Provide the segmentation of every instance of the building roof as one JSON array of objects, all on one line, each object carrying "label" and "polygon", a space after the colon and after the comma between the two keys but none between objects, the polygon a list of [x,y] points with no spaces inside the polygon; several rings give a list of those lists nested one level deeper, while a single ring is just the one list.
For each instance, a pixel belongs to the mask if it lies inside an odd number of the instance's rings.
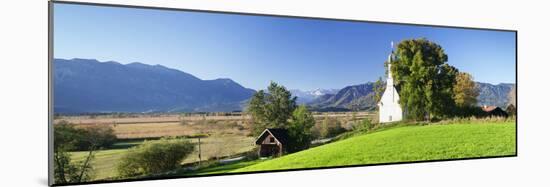
[{"label": "building roof", "polygon": [[490,112],[500,107],[494,106],[482,106],[481,109],[486,112]]},{"label": "building roof", "polygon": [[256,140],[255,143],[257,144],[261,144],[266,135],[271,134],[276,140],[282,144],[286,144],[289,140],[288,132],[286,129],[278,128],[268,128],[264,130]]}]

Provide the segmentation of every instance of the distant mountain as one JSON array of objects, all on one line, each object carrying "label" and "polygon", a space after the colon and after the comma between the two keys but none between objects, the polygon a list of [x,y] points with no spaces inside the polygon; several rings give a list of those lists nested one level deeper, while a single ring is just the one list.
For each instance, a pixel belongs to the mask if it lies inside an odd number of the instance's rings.
[{"label": "distant mountain", "polygon": [[509,99],[508,100],[508,95],[514,84],[506,83],[502,83],[495,85],[487,83],[476,82],[479,88],[478,105],[483,106],[483,105],[492,106],[498,106],[504,109],[507,107]]},{"label": "distant mountain", "polygon": [[[86,113],[111,112],[214,112],[242,110],[255,91],[244,87],[230,79],[202,80],[188,73],[158,65],[150,65],[139,63],[133,63],[124,65],[113,61],[105,62],[86,59],[54,59],[54,67],[53,71],[54,81],[54,112],[59,113]],[[372,90],[374,83],[368,83],[344,87],[343,89],[318,89],[309,91],[291,90],[292,94],[298,97],[298,103],[308,105],[310,109],[317,111],[332,111],[367,110],[375,108],[374,94]],[[492,105],[505,108],[508,102],[508,94],[514,84],[508,84],[504,83],[496,85],[478,82],[480,93],[478,100],[479,105]]]},{"label": "distant mountain", "polygon": [[[375,109],[377,103],[374,100],[374,93],[372,89],[374,84],[372,81],[364,84],[349,86],[344,88],[333,94],[326,94],[318,97],[312,101],[307,103],[312,110],[321,111],[332,110],[330,111],[345,110],[364,110]],[[498,106],[504,109],[507,105],[508,101],[508,94],[514,84],[502,83],[497,85],[493,85],[488,83],[482,83],[478,82],[480,93],[478,97],[478,105]]]},{"label": "distant mountain", "polygon": [[256,91],[244,87],[230,79],[202,80],[188,73],[158,65],[150,65],[139,63],[133,63],[125,65],[113,61],[105,62],[100,62],[96,60],[82,59],[54,59],[54,112],[60,113],[109,112],[168,112],[191,111],[225,111],[242,110],[243,102],[251,97]]},{"label": "distant mountain", "polygon": [[308,103],[316,99],[321,96],[325,95],[326,94],[333,94],[339,91],[339,89],[317,89],[309,91],[304,91],[297,89],[293,89],[289,91],[293,94],[292,95],[297,97],[297,102],[301,104]]},{"label": "distant mountain", "polygon": [[308,104],[310,107],[319,109],[326,108],[334,108],[357,109],[362,109],[360,110],[368,109],[372,109],[377,104],[374,100],[374,96],[373,87],[374,83],[370,82],[363,84],[355,85],[346,87],[333,94],[326,94],[319,97]]}]

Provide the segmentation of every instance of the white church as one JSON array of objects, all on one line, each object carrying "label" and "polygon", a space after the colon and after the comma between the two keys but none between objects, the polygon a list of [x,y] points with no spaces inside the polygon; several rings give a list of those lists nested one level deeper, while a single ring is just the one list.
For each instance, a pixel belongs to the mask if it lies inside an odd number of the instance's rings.
[{"label": "white church", "polygon": [[378,102],[379,110],[379,122],[382,123],[401,121],[403,117],[403,111],[399,103],[399,95],[395,87],[390,69],[393,58],[393,41],[392,44],[392,52],[388,58],[388,72],[388,76],[386,80],[386,87],[384,92],[379,103]]}]

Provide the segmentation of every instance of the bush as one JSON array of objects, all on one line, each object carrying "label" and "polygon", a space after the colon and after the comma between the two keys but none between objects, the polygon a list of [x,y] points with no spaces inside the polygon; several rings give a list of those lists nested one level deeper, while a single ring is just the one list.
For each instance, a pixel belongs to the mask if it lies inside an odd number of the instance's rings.
[{"label": "bush", "polygon": [[162,138],[159,140],[151,141],[147,141],[140,145],[132,148],[122,157],[117,167],[117,171],[120,177],[131,177],[145,175],[157,174],[169,171],[178,168],[180,163],[194,150],[194,145],[186,139],[180,138]]},{"label": "bush", "polygon": [[361,122],[361,128],[363,129],[372,130],[375,126],[375,124],[370,121],[372,120],[367,119],[363,119]]},{"label": "bush", "polygon": [[316,134],[314,131],[314,134],[318,135],[319,138],[326,138],[335,136],[346,131],[342,126],[341,122],[335,118],[329,117],[327,116],[320,124],[316,124],[315,130],[319,131]]},{"label": "bush", "polygon": [[260,147],[256,146],[251,150],[249,151],[244,154],[246,160],[255,160],[259,158],[258,152]]}]

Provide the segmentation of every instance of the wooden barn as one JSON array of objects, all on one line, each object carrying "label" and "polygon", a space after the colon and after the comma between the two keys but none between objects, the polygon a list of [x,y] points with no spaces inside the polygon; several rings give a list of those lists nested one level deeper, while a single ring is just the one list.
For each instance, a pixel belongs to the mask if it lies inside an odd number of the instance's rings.
[{"label": "wooden barn", "polygon": [[503,110],[499,107],[495,106],[482,106],[481,109],[485,112],[487,116],[493,116],[504,117],[508,117],[508,116],[507,112]]},{"label": "wooden barn", "polygon": [[288,131],[285,129],[269,128],[264,130],[256,140],[255,142],[259,147],[258,154],[260,157],[279,156],[283,155],[286,150],[285,146],[287,146],[288,140]]}]

